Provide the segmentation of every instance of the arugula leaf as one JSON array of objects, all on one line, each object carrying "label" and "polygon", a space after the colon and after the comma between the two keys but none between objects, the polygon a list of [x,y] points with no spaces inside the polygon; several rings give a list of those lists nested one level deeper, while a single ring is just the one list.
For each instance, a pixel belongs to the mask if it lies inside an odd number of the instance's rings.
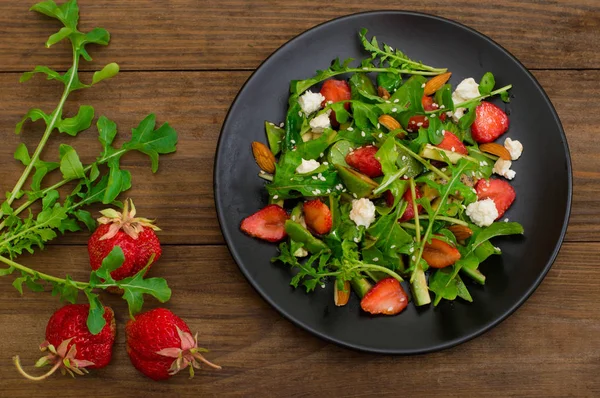
[{"label": "arugula leaf", "polygon": [[377,86],[385,88],[391,95],[399,88],[402,83],[402,78],[400,74],[393,73],[389,72],[385,72],[377,74]]},{"label": "arugula leaf", "polygon": [[159,154],[166,154],[175,152],[177,141],[177,134],[174,129],[170,127],[168,123],[164,123],[160,128],[154,130],[156,117],[154,114],[150,114],[135,128],[132,131],[132,136],[131,140],[123,144],[122,148],[130,150],[137,150],[149,156],[152,162],[152,171],[155,172],[158,170],[158,160]]},{"label": "arugula leaf", "polygon": [[98,118],[97,123],[97,127],[99,134],[99,140],[103,148],[103,153],[102,151],[101,157],[107,157],[115,151],[111,151],[112,147],[111,146],[116,136],[117,132],[117,128],[116,123],[102,115]]},{"label": "arugula leaf", "polygon": [[163,303],[169,300],[171,296],[171,290],[164,279],[160,278],[150,278],[144,279],[144,276],[148,268],[147,266],[135,275],[116,282],[117,286],[124,290],[123,298],[127,301],[129,308],[130,316],[132,317],[141,311],[144,301],[143,295],[146,294],[150,295],[156,298],[159,302]]},{"label": "arugula leaf", "polygon": [[276,156],[281,150],[282,145],[281,144],[283,137],[285,133],[285,130],[277,126],[270,122],[265,121],[265,129],[270,149],[272,153]]},{"label": "arugula leaf", "polygon": [[427,130],[428,137],[431,144],[436,145],[440,144],[444,138],[444,130],[441,121],[436,117],[434,118],[429,118],[429,126]]},{"label": "arugula leaf", "polygon": [[91,289],[84,290],[90,306],[87,321],[87,326],[90,332],[94,335],[100,333],[106,324],[106,320],[104,319],[104,315],[105,311],[104,307],[100,301],[98,295],[92,292]]},{"label": "arugula leaf", "polygon": [[309,79],[303,80],[293,80],[290,84],[290,92],[293,97],[297,97],[314,85],[329,78],[342,73],[346,73],[354,59],[349,58],[341,62],[337,57],[328,69],[324,70],[318,70],[315,76]]},{"label": "arugula leaf", "polygon": [[94,108],[90,106],[84,105],[79,108],[78,114],[75,117],[63,119],[58,122],[57,127],[60,133],[66,133],[72,136],[76,136],[80,132],[89,128],[91,125],[94,115]]},{"label": "arugula leaf", "polygon": [[351,99],[361,101],[365,103],[374,103],[383,102],[384,100],[377,95],[377,91],[369,77],[364,73],[356,73],[351,76],[348,82],[351,90]]},{"label": "arugula leaf", "polygon": [[96,84],[103,80],[113,77],[118,74],[120,68],[117,63],[110,63],[105,66],[100,71],[96,71],[93,75],[92,81],[92,85]]},{"label": "arugula leaf", "polygon": [[57,80],[65,83],[63,76],[59,73],[45,66],[36,66],[32,71],[28,72],[24,72],[19,81],[22,83],[27,81],[31,79],[36,73],[43,73],[47,75],[47,80]]},{"label": "arugula leaf", "polygon": [[494,75],[490,72],[486,72],[482,77],[479,84],[479,93],[482,95],[489,95],[492,91],[495,85],[495,80]]},{"label": "arugula leaf", "polygon": [[20,122],[17,123],[15,130],[15,134],[20,134],[24,123],[29,119],[34,122],[40,119],[44,120],[47,125],[49,121],[50,116],[45,113],[41,110],[36,108],[32,108],[24,115]]},{"label": "arugula leaf", "polygon": [[126,191],[131,188],[131,175],[129,171],[120,169],[119,160],[118,158],[112,158],[108,163],[109,171],[109,177],[102,203],[109,204],[113,202],[118,196],[122,192]]},{"label": "arugula leaf", "polygon": [[61,144],[60,149],[60,169],[62,173],[64,179],[76,179],[85,178],[85,174],[83,166],[77,153],[71,146],[65,144]]}]

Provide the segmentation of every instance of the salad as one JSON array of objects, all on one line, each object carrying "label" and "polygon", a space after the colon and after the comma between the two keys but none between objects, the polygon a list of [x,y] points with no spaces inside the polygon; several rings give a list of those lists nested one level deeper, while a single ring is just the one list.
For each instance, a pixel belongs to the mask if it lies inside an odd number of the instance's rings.
[{"label": "salad", "polygon": [[309,292],[333,281],[335,305],[347,305],[352,291],[359,297],[362,310],[375,314],[396,315],[409,303],[408,289],[415,305],[437,304],[443,299],[472,301],[467,283],[484,284],[486,279],[478,267],[487,258],[502,252],[489,241],[499,235],[523,234],[522,225],[502,217],[517,196],[508,181],[516,177],[511,163],[520,157],[523,147],[519,142],[506,137],[502,143],[496,141],[509,130],[509,118],[501,108],[485,100],[497,95],[505,102],[509,101],[509,85],[496,89],[494,75],[488,71],[477,81],[473,78],[464,79],[452,89],[450,71],[416,62],[400,51],[367,36],[364,28],[358,35],[368,56],[358,64],[352,59],[334,60],[328,69],[318,71],[313,78],[291,81],[288,111],[283,124],[265,123],[268,144],[253,142],[252,150],[270,198],[267,206],[241,221],[241,230],[251,236],[271,242],[279,242],[279,255],[271,261],[290,266],[293,271],[291,286],[302,286]]}]

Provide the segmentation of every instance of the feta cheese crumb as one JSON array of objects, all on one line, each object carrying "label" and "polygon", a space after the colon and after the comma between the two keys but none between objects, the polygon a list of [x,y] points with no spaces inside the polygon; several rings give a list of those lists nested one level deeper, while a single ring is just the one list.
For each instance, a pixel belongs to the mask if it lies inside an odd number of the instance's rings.
[{"label": "feta cheese crumb", "polygon": [[313,118],[309,123],[310,127],[313,133],[323,133],[326,128],[330,128],[331,126],[329,115],[328,113],[323,113]]},{"label": "feta cheese crumb", "polygon": [[504,177],[509,180],[511,180],[515,177],[516,173],[514,170],[510,170],[511,164],[512,166],[512,161],[499,158],[494,165],[493,169],[493,173],[500,175]]},{"label": "feta cheese crumb", "polygon": [[378,262],[379,260],[379,258],[378,257],[374,257],[373,260],[374,262]]},{"label": "feta cheese crumb", "polygon": [[351,220],[358,226],[362,225],[368,228],[375,219],[375,205],[370,200],[365,198],[360,199],[352,201],[352,208],[349,215]]},{"label": "feta cheese crumb", "polygon": [[477,226],[482,227],[486,227],[492,224],[498,216],[498,211],[495,204],[493,200],[489,198],[482,200],[469,204],[466,209],[466,213],[469,217]]},{"label": "feta cheese crumb", "polygon": [[298,102],[301,108],[305,115],[308,115],[315,112],[321,108],[321,103],[326,99],[323,95],[319,93],[314,93],[309,90],[298,98]]},{"label": "feta cheese crumb", "polygon": [[320,165],[319,161],[313,160],[308,160],[302,159],[301,164],[296,168],[296,172],[299,174],[305,174],[313,171],[317,169]]},{"label": "feta cheese crumb", "polygon": [[521,156],[523,149],[523,145],[517,140],[513,140],[509,138],[506,138],[504,142],[504,146],[509,152],[511,156],[512,160],[516,160]]},{"label": "feta cheese crumb", "polygon": [[308,251],[302,247],[300,247],[294,252],[294,256],[297,257],[304,257],[308,256]]},{"label": "feta cheese crumb", "polygon": [[[462,81],[456,88],[452,95],[452,99],[455,105],[476,98],[480,96],[478,83],[472,78],[467,78]],[[456,108],[452,117],[456,123],[464,114],[465,108]]]}]

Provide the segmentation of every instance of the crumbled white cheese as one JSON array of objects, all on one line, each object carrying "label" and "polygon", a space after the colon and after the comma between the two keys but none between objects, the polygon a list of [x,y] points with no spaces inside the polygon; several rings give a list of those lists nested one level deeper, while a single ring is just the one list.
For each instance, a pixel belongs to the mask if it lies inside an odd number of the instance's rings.
[{"label": "crumbled white cheese", "polygon": [[321,108],[321,103],[326,99],[323,95],[319,93],[314,93],[309,90],[302,95],[298,98],[298,102],[303,112],[307,115],[311,114],[311,113],[315,112]]},{"label": "crumbled white cheese", "polygon": [[326,128],[330,128],[331,126],[329,115],[330,111],[329,112],[321,114],[312,119],[309,123],[311,129],[313,133],[323,133],[323,132]]},{"label": "crumbled white cheese", "polygon": [[313,160],[308,160],[302,159],[302,161],[300,165],[296,168],[296,172],[299,174],[305,174],[313,171],[317,169],[320,165],[319,161]]},{"label": "crumbled white cheese", "polygon": [[512,160],[516,160],[521,156],[523,149],[523,145],[517,140],[513,140],[509,138],[506,138],[504,142],[504,146],[509,152],[511,156]]},{"label": "crumbled white cheese", "polygon": [[294,253],[293,255],[296,257],[304,257],[308,256],[308,251],[302,247],[299,247]]},{"label": "crumbled white cheese", "polygon": [[[462,81],[456,88],[452,95],[452,99],[455,105],[476,98],[480,96],[478,83],[472,78],[467,78]],[[464,114],[465,108],[457,108],[451,116],[456,123]]]},{"label": "crumbled white cheese", "polygon": [[469,204],[466,209],[466,213],[473,222],[480,227],[486,227],[492,224],[499,214],[495,204],[492,199],[487,198],[487,199],[482,200]]},{"label": "crumbled white cheese", "polygon": [[352,208],[350,212],[350,218],[357,226],[364,225],[367,229],[375,219],[375,205],[370,200],[365,198],[360,199],[352,201]]},{"label": "crumbled white cheese", "polygon": [[512,166],[512,161],[499,158],[495,163],[493,169],[493,173],[500,175],[504,177],[509,180],[511,180],[515,177],[516,173],[514,170],[510,170],[511,164]]}]

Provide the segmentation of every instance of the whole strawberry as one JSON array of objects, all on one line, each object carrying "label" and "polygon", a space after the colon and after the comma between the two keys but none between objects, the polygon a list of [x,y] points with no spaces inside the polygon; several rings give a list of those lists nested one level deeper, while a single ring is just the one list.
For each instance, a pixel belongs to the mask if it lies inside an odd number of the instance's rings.
[{"label": "whole strawberry", "polygon": [[88,373],[87,369],[95,369],[104,367],[109,364],[112,354],[112,347],[115,340],[116,328],[113,310],[109,307],[105,307],[104,317],[106,324],[99,334],[93,335],[89,331],[86,323],[89,309],[89,304],[70,304],[59,309],[51,316],[46,329],[46,339],[40,346],[41,352],[50,352],[38,360],[35,366],[40,367],[52,364],[51,370],[42,376],[35,377],[28,374],[21,368],[19,357],[15,355],[13,359],[18,370],[22,375],[31,380],[43,380],[60,368],[63,374],[68,373],[72,376],[76,374],[81,375]]},{"label": "whole strawberry", "polygon": [[98,219],[100,225],[88,240],[88,250],[91,267],[94,271],[101,267],[102,261],[112,250],[116,246],[120,246],[123,251],[125,258],[124,263],[110,274],[114,280],[120,280],[134,275],[147,266],[149,267],[160,258],[162,252],[160,243],[154,231],[161,230],[146,218],[135,217],[136,211],[133,201],[125,201],[123,212],[119,213],[113,209],[106,209],[101,211],[102,217]]},{"label": "whole strawberry", "polygon": [[194,368],[200,369],[200,361],[216,369],[221,369],[221,367],[210,362],[202,356],[200,352],[208,352],[208,350],[197,347],[197,336],[192,336],[189,328],[183,320],[167,309],[157,308],[138,315],[127,323],[126,327],[127,343],[127,351],[133,365],[145,375],[155,380],[165,380],[189,366],[190,378],[194,376]]}]

